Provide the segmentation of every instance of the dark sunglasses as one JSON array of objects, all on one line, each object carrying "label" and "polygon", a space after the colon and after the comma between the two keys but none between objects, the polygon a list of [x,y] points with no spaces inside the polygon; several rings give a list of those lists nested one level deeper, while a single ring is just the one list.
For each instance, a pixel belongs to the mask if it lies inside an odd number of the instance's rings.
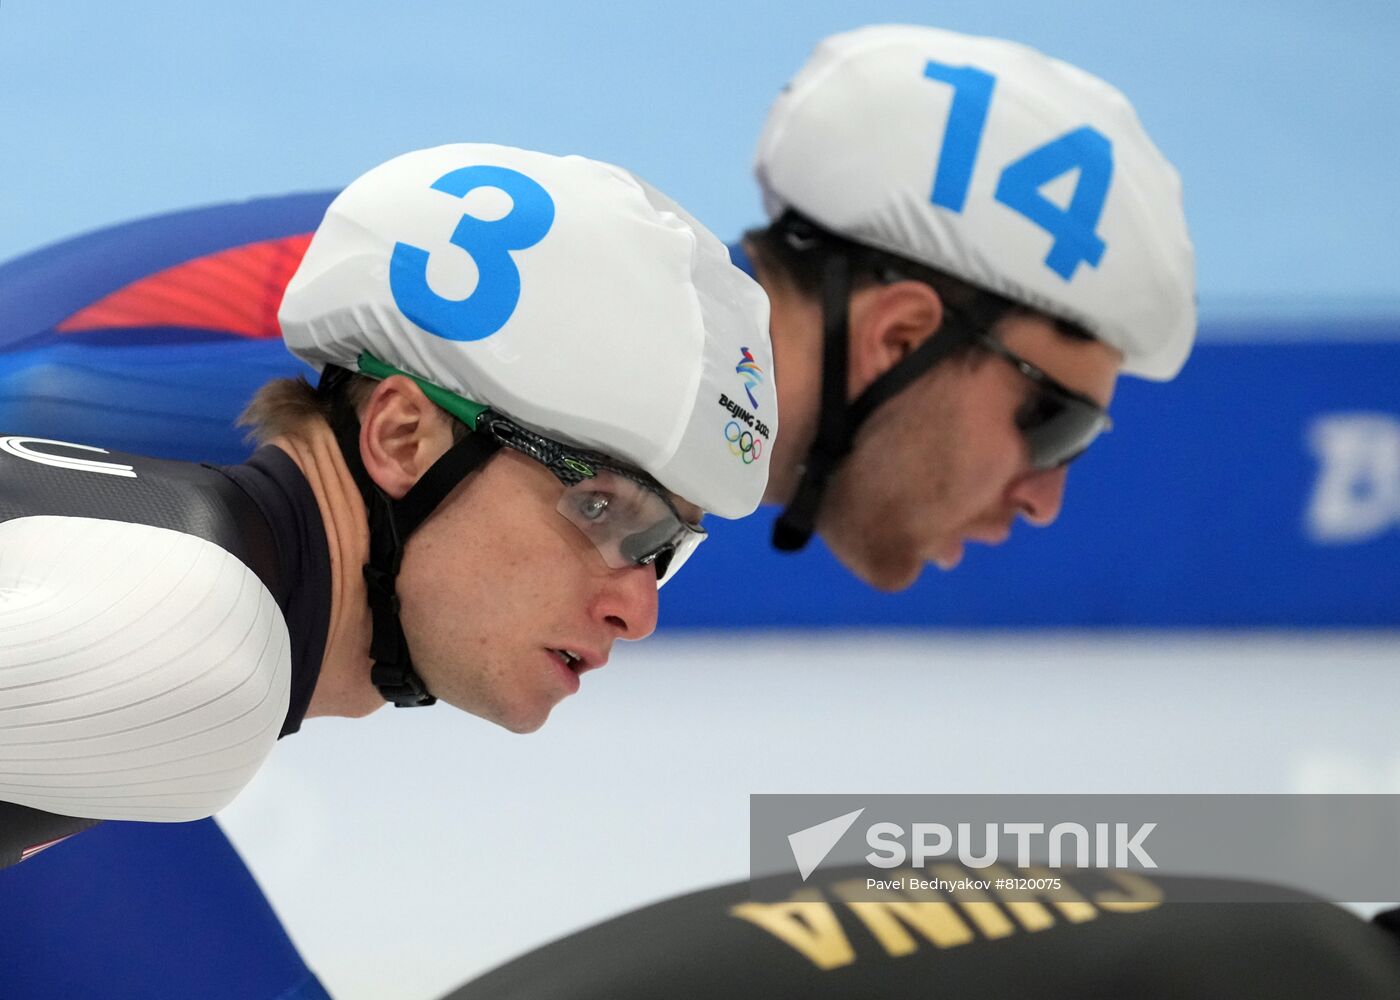
[{"label": "dark sunglasses", "polygon": [[[1008,362],[1035,385],[1036,392],[1016,413],[1016,424],[1028,447],[1032,467],[1038,470],[1054,469],[1068,464],[1084,452],[1100,434],[1110,431],[1113,423],[1104,408],[1088,396],[1067,387],[1038,367],[1005,347],[988,332],[1013,303],[995,294],[984,292],[971,303],[957,307],[944,298],[944,310],[962,323],[969,342]],[[885,284],[905,280],[915,280],[930,285],[943,298],[945,291],[926,277],[910,277],[907,262],[889,259],[878,251],[871,270],[877,280]]]},{"label": "dark sunglasses", "polygon": [[1039,471],[1064,466],[1082,454],[1100,434],[1111,430],[1112,422],[1106,411],[1089,397],[1065,386],[1038,367],[1008,349],[984,331],[975,339],[978,346],[1009,363],[1034,384],[1036,392],[1016,413],[1016,424],[1029,449],[1031,466]]}]

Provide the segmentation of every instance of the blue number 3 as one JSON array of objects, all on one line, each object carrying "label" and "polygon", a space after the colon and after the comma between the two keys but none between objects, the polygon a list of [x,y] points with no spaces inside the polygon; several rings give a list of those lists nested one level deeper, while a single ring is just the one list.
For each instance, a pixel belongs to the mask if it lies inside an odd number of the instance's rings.
[{"label": "blue number 3", "polygon": [[473,165],[449,172],[430,186],[435,190],[460,198],[481,187],[499,188],[513,200],[511,210],[499,220],[489,221],[463,214],[450,239],[451,243],[470,254],[478,270],[478,285],[467,298],[459,300],[444,298],[429,287],[427,280],[428,251],[403,242],[396,243],[390,261],[390,288],[395,301],[404,315],[428,332],[452,341],[476,341],[492,335],[503,327],[518,305],[521,293],[520,272],[509,251],[526,249],[538,243],[552,227],[556,206],[547,191],[536,181],[512,169],[491,165]]},{"label": "blue number 3", "polygon": [[[1044,263],[1065,281],[1071,280],[1081,262],[1097,267],[1107,246],[1096,232],[1114,171],[1111,140],[1092,127],[1084,125],[1042,146],[1003,168],[995,192],[996,199],[1049,233],[1054,240]],[[952,67],[930,60],[923,71],[926,78],[951,85],[954,92],[931,196],[932,203],[958,213],[963,208],[997,78],[975,67]],[[1077,168],[1080,173],[1068,207],[1063,209],[1045,197],[1040,189],[1049,182]]]}]

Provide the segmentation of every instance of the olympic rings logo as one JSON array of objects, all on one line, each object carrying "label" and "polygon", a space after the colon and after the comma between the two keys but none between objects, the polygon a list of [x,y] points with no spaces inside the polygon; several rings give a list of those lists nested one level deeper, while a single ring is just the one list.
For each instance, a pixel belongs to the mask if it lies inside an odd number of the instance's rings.
[{"label": "olympic rings logo", "polygon": [[762,440],[754,436],[751,432],[742,429],[737,421],[730,420],[725,428],[725,436],[732,454],[741,458],[744,464],[752,464],[760,458],[762,451]]}]

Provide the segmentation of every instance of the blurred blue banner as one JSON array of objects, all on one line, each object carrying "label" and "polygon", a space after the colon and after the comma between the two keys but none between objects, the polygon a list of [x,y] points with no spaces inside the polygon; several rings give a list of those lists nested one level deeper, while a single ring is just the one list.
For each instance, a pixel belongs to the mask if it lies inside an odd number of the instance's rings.
[{"label": "blurred blue banner", "polygon": [[1123,379],[1112,407],[1116,427],[1073,466],[1060,519],[1047,530],[1020,525],[1000,549],[970,548],[962,565],[949,575],[930,568],[912,590],[892,597],[865,587],[841,571],[826,551],[780,556],[765,544],[773,512],[734,524],[722,522],[711,528],[715,538],[665,592],[662,623],[673,626],[778,627],[927,626],[985,627],[1202,626],[1400,626],[1400,321],[1385,323],[1317,322],[1307,332],[1277,329],[1288,341],[1271,340],[1266,322],[1203,330],[1201,342],[1178,380],[1166,385]]}]

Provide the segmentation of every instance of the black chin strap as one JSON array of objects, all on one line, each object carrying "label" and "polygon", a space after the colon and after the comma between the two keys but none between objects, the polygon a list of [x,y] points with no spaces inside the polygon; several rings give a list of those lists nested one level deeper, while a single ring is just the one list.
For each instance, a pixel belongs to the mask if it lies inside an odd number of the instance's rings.
[{"label": "black chin strap", "polygon": [[[457,442],[432,465],[402,499],[396,500],[384,493],[369,476],[361,458],[359,446],[360,424],[356,415],[337,392],[332,423],[342,455],[365,503],[369,528],[369,559],[363,569],[372,621],[370,655],[374,662],[370,678],[385,699],[399,707],[431,706],[436,700],[414,668],[400,618],[401,603],[395,589],[407,539],[469,474],[483,465],[499,447],[498,441],[486,434],[471,433]],[[350,376],[348,371],[327,365],[317,391],[329,393]]]},{"label": "black chin strap", "polygon": [[[801,551],[811,539],[830,477],[849,453],[857,431],[874,410],[900,392],[948,356],[976,340],[980,330],[968,317],[945,306],[943,321],[937,331],[868,386],[853,402],[846,403],[849,349],[849,303],[852,280],[850,256],[838,249],[827,259],[823,279],[823,365],[818,430],[806,460],[795,495],[774,524],[772,546],[783,552]],[[792,222],[803,227],[803,239],[813,240],[812,233],[821,231],[815,225],[791,212]]]},{"label": "black chin strap", "polygon": [[826,489],[828,478],[849,451],[854,432],[846,404],[848,349],[848,308],[851,280],[849,258],[838,250],[826,262],[823,277],[823,365],[818,430],[805,462],[798,486],[791,500],[774,525],[771,544],[780,551],[795,552],[805,547],[814,531],[816,517]]}]

